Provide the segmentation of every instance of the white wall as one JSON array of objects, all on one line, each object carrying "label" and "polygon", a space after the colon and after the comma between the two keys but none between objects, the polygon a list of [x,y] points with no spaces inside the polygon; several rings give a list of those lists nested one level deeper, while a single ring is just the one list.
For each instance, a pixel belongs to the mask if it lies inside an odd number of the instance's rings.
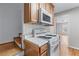
[{"label": "white wall", "polygon": [[22,15],[23,11],[22,8],[23,10],[22,6],[23,8],[22,4],[18,4],[20,3],[16,4],[12,3],[13,4],[4,3],[6,4],[0,4],[0,44],[3,43],[8,42],[13,40],[13,37],[18,36],[18,33],[22,32]]},{"label": "white wall", "polygon": [[[56,18],[57,17],[65,15],[69,15],[69,19],[70,17],[69,22],[68,28],[70,29],[69,32],[69,46],[77,48],[79,48],[79,8],[75,8],[61,13],[56,14]],[[62,18],[63,17],[59,18],[62,19]],[[57,20],[58,20],[58,19],[57,18]]]}]

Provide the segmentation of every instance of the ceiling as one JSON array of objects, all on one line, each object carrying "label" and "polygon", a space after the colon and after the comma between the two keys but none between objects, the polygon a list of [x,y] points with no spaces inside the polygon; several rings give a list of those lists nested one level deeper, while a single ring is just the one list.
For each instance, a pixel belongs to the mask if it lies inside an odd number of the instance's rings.
[{"label": "ceiling", "polygon": [[64,11],[77,7],[79,7],[79,3],[54,3],[55,7],[55,13],[58,13]]}]

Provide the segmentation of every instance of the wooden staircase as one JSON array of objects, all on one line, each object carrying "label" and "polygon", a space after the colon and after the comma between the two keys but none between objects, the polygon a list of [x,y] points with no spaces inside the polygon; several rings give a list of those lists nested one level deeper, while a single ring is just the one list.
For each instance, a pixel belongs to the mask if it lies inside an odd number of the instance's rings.
[{"label": "wooden staircase", "polygon": [[23,56],[24,52],[24,49],[22,47],[22,32],[21,34],[20,32],[18,37],[14,37],[14,41],[15,43],[22,51],[16,53],[16,56]]},{"label": "wooden staircase", "polygon": [[23,56],[24,54],[24,50],[22,48],[22,32],[21,34],[20,32],[18,37],[14,37],[14,41],[1,44],[0,45],[0,56]]},{"label": "wooden staircase", "polygon": [[22,48],[22,32],[21,34],[20,32],[18,37],[14,37],[14,41],[16,45],[20,48]]}]

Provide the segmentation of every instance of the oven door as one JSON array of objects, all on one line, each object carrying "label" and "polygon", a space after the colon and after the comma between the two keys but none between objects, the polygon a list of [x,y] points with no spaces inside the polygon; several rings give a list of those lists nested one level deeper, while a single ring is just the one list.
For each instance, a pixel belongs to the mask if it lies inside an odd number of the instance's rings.
[{"label": "oven door", "polygon": [[59,43],[54,44],[56,45],[50,45],[50,56],[59,56]]}]

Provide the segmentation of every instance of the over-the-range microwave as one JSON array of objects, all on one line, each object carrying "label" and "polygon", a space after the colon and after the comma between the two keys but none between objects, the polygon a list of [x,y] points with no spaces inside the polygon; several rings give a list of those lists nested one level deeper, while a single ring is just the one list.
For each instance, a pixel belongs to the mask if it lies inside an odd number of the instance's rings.
[{"label": "over-the-range microwave", "polygon": [[47,12],[49,11],[44,10],[46,9],[40,8],[39,11],[39,21],[38,22],[42,24],[52,25],[53,22],[52,21],[53,19],[52,18],[53,16],[49,13]]}]

